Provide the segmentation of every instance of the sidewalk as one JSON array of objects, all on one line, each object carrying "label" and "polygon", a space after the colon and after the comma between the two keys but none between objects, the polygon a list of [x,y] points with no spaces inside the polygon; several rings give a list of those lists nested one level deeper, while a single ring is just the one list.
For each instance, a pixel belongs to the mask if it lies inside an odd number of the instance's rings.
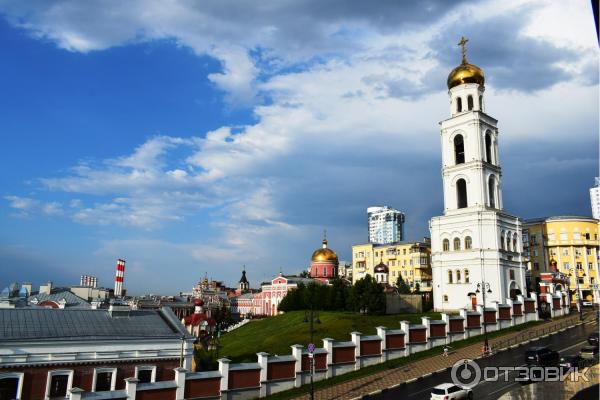
[{"label": "sidewalk", "polygon": [[[383,371],[338,384],[315,392],[315,399],[321,400],[336,399],[351,399],[362,396],[388,388],[440,371],[452,366],[456,362],[464,358],[474,359],[480,357],[482,344],[479,342],[450,352],[448,357],[443,357],[441,348],[440,355],[427,358],[393,369]],[[555,321],[551,321],[525,330],[514,332],[489,340],[492,352],[502,349],[511,343],[525,342],[532,334],[541,330],[540,337],[545,332],[551,332],[562,328],[567,324],[572,326],[579,322],[579,315],[571,315]],[[304,400],[311,398],[308,394],[295,398]]]}]

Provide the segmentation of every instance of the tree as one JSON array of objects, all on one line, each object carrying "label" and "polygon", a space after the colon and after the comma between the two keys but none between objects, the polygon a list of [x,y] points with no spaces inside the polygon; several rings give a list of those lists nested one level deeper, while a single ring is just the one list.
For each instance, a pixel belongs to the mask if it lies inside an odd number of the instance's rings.
[{"label": "tree", "polygon": [[416,293],[420,293],[420,283],[418,282],[415,283],[415,288],[414,292]]},{"label": "tree", "polygon": [[357,281],[352,288],[350,304],[353,310],[369,314],[385,314],[385,294],[383,290],[383,286],[376,282],[376,280],[368,274],[365,277]]},{"label": "tree", "polygon": [[403,294],[410,294],[411,292],[409,285],[404,281],[401,274],[400,274],[397,279],[396,285],[397,287],[398,293]]}]

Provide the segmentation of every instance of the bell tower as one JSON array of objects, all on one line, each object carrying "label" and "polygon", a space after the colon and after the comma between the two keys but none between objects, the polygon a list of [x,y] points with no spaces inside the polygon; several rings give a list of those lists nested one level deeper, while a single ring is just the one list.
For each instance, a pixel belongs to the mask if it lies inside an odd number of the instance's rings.
[{"label": "bell tower", "polygon": [[435,310],[456,310],[471,304],[468,293],[475,293],[477,284],[488,283],[493,291],[487,297],[487,302],[497,301],[503,303],[510,297],[516,297],[525,287],[524,270],[521,259],[521,223],[519,219],[504,212],[501,185],[501,171],[498,149],[498,121],[484,111],[485,76],[482,69],[475,65],[468,63],[466,53],[467,40],[463,37],[458,44],[461,48],[462,63],[450,72],[447,82],[451,116],[441,122],[442,175],[444,202],[443,216],[431,218],[430,225],[432,244],[432,259],[434,306]]}]

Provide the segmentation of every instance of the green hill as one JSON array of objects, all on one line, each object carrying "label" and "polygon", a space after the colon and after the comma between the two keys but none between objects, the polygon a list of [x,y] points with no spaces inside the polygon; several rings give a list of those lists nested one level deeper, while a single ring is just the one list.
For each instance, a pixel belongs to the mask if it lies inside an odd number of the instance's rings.
[{"label": "green hill", "polygon": [[[294,311],[277,316],[251,322],[223,336],[220,341],[221,345],[218,357],[226,357],[235,362],[251,362],[256,361],[256,353],[264,351],[274,355],[282,355],[291,354],[291,345],[300,344],[306,346],[310,340],[309,323],[305,322],[305,311]],[[320,324],[314,323],[314,342],[317,347],[323,347],[322,339],[328,337],[338,340],[350,340],[350,332],[358,331],[366,335],[376,334],[376,326],[385,326],[391,329],[399,329],[401,320],[406,320],[415,323],[421,323],[421,316],[428,316],[434,319],[440,319],[440,313],[410,314],[372,316],[340,312],[326,312],[320,311],[319,316]]]}]

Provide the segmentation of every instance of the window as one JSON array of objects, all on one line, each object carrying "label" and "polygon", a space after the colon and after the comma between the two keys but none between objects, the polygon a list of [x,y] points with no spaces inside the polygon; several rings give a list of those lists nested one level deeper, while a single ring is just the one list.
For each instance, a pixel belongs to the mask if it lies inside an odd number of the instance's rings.
[{"label": "window", "polygon": [[539,271],[539,264],[538,262],[534,262],[533,264],[534,268],[535,271]]},{"label": "window", "polygon": [[491,136],[488,132],[485,136],[485,145],[486,157],[486,161],[491,164],[492,162],[492,141]]},{"label": "window", "polygon": [[576,268],[579,270],[583,269],[582,268],[582,264],[581,262],[577,262],[576,264]]},{"label": "window", "polygon": [[443,242],[443,251],[449,251],[449,241],[448,239],[444,239]]},{"label": "window", "polygon": [[469,279],[469,271],[470,270],[466,269],[464,271],[464,281],[465,283],[469,283],[470,282]]},{"label": "window", "polygon": [[515,273],[513,269],[510,269],[509,272],[509,278],[510,280],[514,280],[515,278]]},{"label": "window", "polygon": [[588,256],[592,255],[592,250],[591,248],[587,248],[586,251],[586,253]]},{"label": "window", "polygon": [[455,164],[460,164],[465,163],[464,142],[463,136],[459,134],[454,137]]},{"label": "window", "polygon": [[496,208],[495,191],[495,176],[491,175],[488,182],[489,207]]},{"label": "window", "polygon": [[536,234],[532,234],[531,237],[531,244],[533,245],[537,245],[537,236]]},{"label": "window", "polygon": [[96,392],[107,391],[111,391],[115,389],[117,370],[116,368],[96,368],[94,374],[92,386],[92,391]]},{"label": "window", "polygon": [[461,275],[460,270],[456,270],[456,283],[461,283]]},{"label": "window", "polygon": [[578,231],[574,232],[573,233],[573,239],[575,240],[579,240],[581,239],[581,235],[580,232],[576,232]]},{"label": "window", "polygon": [[584,284],[584,279],[582,278],[578,278],[579,285],[580,284]]},{"label": "window", "polygon": [[566,248],[564,249],[563,250],[563,256],[568,256],[569,254],[568,249]]},{"label": "window", "polygon": [[534,257],[537,257],[538,255],[538,251],[537,249],[533,249],[532,253]]},{"label": "window", "polygon": [[454,238],[453,243],[453,250],[460,250],[460,239],[458,238]]},{"label": "window", "polygon": [[581,255],[581,250],[579,249],[575,249],[575,253],[576,257],[580,257]]},{"label": "window", "polygon": [[474,105],[473,103],[473,99],[472,95],[469,95],[467,99],[468,106],[468,110],[470,111],[472,110]]},{"label": "window", "polygon": [[406,255],[406,249],[403,249],[403,255]]},{"label": "window", "polygon": [[588,269],[591,270],[593,269],[593,264],[594,263],[590,262],[588,264]]},{"label": "window", "polygon": [[468,206],[466,181],[464,179],[460,179],[456,182],[457,190],[457,208],[465,208]]},{"label": "window", "polygon": [[453,275],[451,270],[448,270],[448,283],[451,284],[453,283]]},{"label": "window", "polygon": [[590,233],[585,233],[584,236],[585,240],[590,240]]},{"label": "window", "polygon": [[480,94],[479,99],[479,109],[482,110],[483,110],[483,106],[482,97]]},{"label": "window", "polygon": [[467,236],[465,239],[465,244],[464,248],[467,249],[471,249],[472,247],[472,240],[470,236]]},{"label": "window", "polygon": [[566,261],[563,265],[564,270],[568,270],[570,267],[569,263],[567,262]]},{"label": "window", "polygon": [[501,250],[505,250],[505,233],[506,232],[502,231],[500,237],[500,246]]},{"label": "window", "polygon": [[457,97],[456,99],[457,103],[456,101],[457,107],[457,113],[463,112],[462,111],[462,99],[459,97]]},{"label": "window", "polygon": [[24,374],[21,372],[12,372],[10,373],[0,373],[0,399],[21,399],[23,376]]},{"label": "window", "polygon": [[135,377],[139,379],[141,383],[148,383],[156,381],[156,365],[143,365],[135,367]]},{"label": "window", "polygon": [[63,398],[67,397],[69,389],[71,389],[73,377],[73,370],[56,370],[54,371],[49,371],[48,374],[46,388],[46,397],[51,399],[58,398]]},{"label": "window", "polygon": [[555,233],[552,232],[548,234],[548,240],[551,241],[555,241]]},{"label": "window", "polygon": [[560,240],[564,241],[568,240],[568,234],[565,232],[561,232],[560,235]]},{"label": "window", "polygon": [[448,302],[448,295],[443,295],[443,300],[444,302]]}]

